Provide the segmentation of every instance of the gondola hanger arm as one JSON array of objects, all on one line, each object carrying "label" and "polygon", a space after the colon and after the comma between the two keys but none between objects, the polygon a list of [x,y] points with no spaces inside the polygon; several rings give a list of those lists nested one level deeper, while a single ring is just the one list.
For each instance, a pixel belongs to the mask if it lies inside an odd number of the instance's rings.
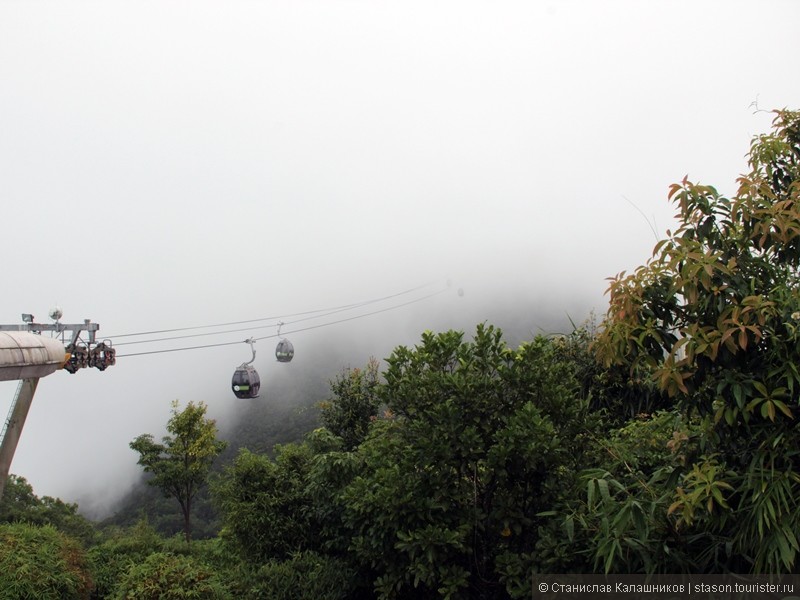
[{"label": "gondola hanger arm", "polygon": [[251,348],[252,353],[252,357],[250,361],[243,363],[245,365],[252,364],[255,360],[256,356],[256,352],[254,348],[254,343],[257,341],[251,337],[245,340],[244,341],[244,342],[249,344]]}]

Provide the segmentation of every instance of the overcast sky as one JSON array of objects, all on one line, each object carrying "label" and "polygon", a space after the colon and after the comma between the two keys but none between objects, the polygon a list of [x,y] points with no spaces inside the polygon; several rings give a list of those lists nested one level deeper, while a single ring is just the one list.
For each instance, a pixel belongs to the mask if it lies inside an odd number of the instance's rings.
[{"label": "overcast sky", "polygon": [[[335,0],[91,2],[0,0],[0,211],[4,241],[0,323],[17,323],[25,311],[46,322],[48,309],[58,302],[68,323],[92,319],[109,335],[279,315],[377,298],[430,282],[452,281],[448,291],[424,303],[325,329],[324,340],[357,338],[360,352],[384,356],[397,343],[412,343],[423,329],[441,325],[471,329],[477,321],[498,318],[498,310],[519,310],[513,321],[536,333],[553,313],[578,319],[605,310],[605,278],[646,261],[658,235],[671,226],[674,210],[666,200],[668,185],[684,176],[733,193],[752,136],[768,130],[772,116],[759,109],[799,108],[800,80],[795,76],[800,2],[787,1],[535,1],[519,2]],[[108,372],[56,373],[41,382],[11,470],[28,478],[37,492],[85,502],[117,496],[138,470],[127,442],[146,430],[160,435],[172,399],[208,401],[212,417],[227,419],[231,369],[250,356],[246,346],[124,358]],[[324,338],[312,331],[295,338],[298,353]],[[0,385],[0,417],[8,410],[15,386]],[[258,345],[266,362],[272,343]]]}]

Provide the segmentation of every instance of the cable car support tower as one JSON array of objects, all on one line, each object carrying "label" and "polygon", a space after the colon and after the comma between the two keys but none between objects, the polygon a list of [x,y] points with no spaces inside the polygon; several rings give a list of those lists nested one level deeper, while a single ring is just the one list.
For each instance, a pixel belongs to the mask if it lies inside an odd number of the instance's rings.
[{"label": "cable car support tower", "polygon": [[[102,371],[115,364],[115,351],[108,341],[96,342],[96,334],[100,325],[87,320],[80,324],[66,324],[59,322],[62,310],[55,308],[49,314],[56,321],[51,324],[36,323],[32,314],[22,314],[23,323],[14,325],[0,325],[0,381],[20,380],[7,417],[0,429],[0,499],[2,498],[11,463],[40,378],[62,369],[73,374],[82,368],[95,367]],[[83,342],[80,336],[82,332],[87,332],[88,342]],[[52,333],[53,337],[45,337],[40,334],[45,331]],[[68,332],[72,334],[69,342],[65,343]]]}]

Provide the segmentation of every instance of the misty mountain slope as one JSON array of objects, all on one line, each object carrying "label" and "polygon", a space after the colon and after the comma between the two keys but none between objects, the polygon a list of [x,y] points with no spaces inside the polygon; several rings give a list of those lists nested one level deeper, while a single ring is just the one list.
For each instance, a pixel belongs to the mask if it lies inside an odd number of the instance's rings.
[{"label": "misty mountain slope", "polygon": [[[247,402],[236,410],[235,419],[219,432],[218,437],[227,441],[229,446],[215,462],[214,471],[219,472],[234,459],[242,447],[258,453],[270,453],[276,444],[284,444],[300,440],[318,424],[318,413],[314,406],[319,402],[319,396],[327,389],[324,381],[305,379],[306,385],[288,386],[271,390],[269,400],[265,394],[256,399],[245,401],[233,398],[235,402]],[[182,531],[183,523],[176,501],[172,498],[165,498],[161,491],[148,485],[144,475],[110,517],[104,520],[101,524],[129,527],[144,517],[159,532],[166,535],[172,535]],[[207,486],[202,488],[195,499],[193,513],[193,534],[196,539],[212,537],[218,533],[218,520]],[[318,392],[312,394],[311,387]]]},{"label": "misty mountain slope", "polygon": [[[231,463],[241,449],[272,455],[275,445],[301,441],[305,435],[320,425],[318,404],[330,396],[330,382],[345,369],[362,367],[374,356],[382,363],[399,345],[415,346],[424,330],[442,331],[456,327],[470,336],[476,324],[491,316],[502,326],[506,340],[512,347],[545,331],[566,331],[570,329],[569,319],[552,311],[541,311],[533,317],[527,297],[507,298],[472,307],[454,321],[453,313],[442,310],[422,311],[404,319],[372,321],[366,320],[341,331],[291,337],[297,353],[291,363],[278,363],[272,354],[273,346],[265,344],[259,351],[255,365],[261,377],[260,396],[254,399],[238,399],[231,393],[223,398],[213,398],[210,403],[227,405],[228,409],[218,421],[218,437],[228,442],[228,446],[215,463],[214,471],[219,472]],[[173,498],[164,498],[159,490],[149,487],[143,474],[139,481],[102,523],[106,525],[131,526],[144,517],[160,532],[169,535],[180,532],[182,523],[177,504]],[[207,487],[203,487],[196,498],[193,519],[196,523],[195,535],[198,539],[215,535],[218,529],[217,517]]]},{"label": "misty mountain slope", "polygon": [[262,381],[260,397],[249,400],[232,399],[237,403],[229,424],[220,426],[220,436],[230,444],[221,457],[222,461],[231,460],[242,447],[258,453],[271,453],[275,444],[283,444],[301,440],[303,436],[318,425],[318,412],[316,405],[325,398],[328,392],[328,380],[323,373],[304,373],[296,369],[291,365],[280,365],[281,368],[296,371],[291,374],[284,374]]},{"label": "misty mountain slope", "polygon": [[[218,421],[218,437],[228,442],[228,446],[215,463],[214,471],[219,472],[231,462],[243,447],[257,453],[271,454],[276,445],[301,441],[305,435],[319,425],[317,405],[329,394],[329,382],[336,374],[338,365],[343,357],[327,362],[315,360],[307,353],[295,363],[261,366],[262,387],[259,398],[244,400],[231,396],[215,401],[230,403],[230,410],[222,420]],[[148,485],[143,474],[137,483],[108,518],[102,520],[101,525],[129,527],[144,517],[161,534],[171,535],[182,531],[183,523],[174,498],[165,498],[159,490]],[[217,516],[207,487],[203,487],[195,500],[193,514],[194,536],[198,539],[215,536],[218,531]],[[330,345],[326,344],[324,350],[320,348],[311,354],[332,356]]]}]

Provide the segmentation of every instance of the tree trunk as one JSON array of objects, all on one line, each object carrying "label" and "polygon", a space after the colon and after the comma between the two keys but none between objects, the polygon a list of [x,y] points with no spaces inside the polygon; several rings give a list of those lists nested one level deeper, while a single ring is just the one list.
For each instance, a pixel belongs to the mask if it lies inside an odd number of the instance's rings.
[{"label": "tree trunk", "polygon": [[187,545],[190,545],[191,541],[191,518],[190,514],[191,508],[191,497],[185,501],[187,502],[181,504],[183,510],[184,522],[184,532]]}]

